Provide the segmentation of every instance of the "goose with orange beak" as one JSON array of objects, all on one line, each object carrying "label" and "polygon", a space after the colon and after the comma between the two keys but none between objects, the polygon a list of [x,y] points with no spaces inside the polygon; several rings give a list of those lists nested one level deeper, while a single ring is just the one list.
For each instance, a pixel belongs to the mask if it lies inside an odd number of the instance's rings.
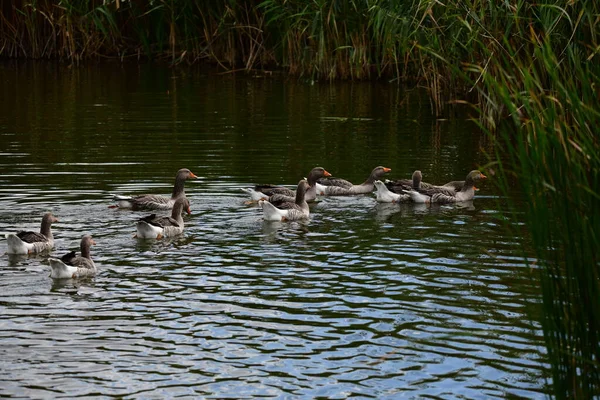
[{"label": "goose with orange beak", "polygon": [[133,196],[129,196],[115,195],[114,198],[118,203],[118,205],[109,206],[111,208],[122,208],[136,210],[168,210],[172,209],[177,199],[181,197],[185,197],[184,187],[186,180],[199,178],[189,170],[184,168],[179,170],[176,175],[175,182],[172,194],[170,198],[165,196],[150,194],[145,194]]},{"label": "goose with orange beak", "polygon": [[473,200],[476,191],[475,184],[480,181],[487,178],[484,174],[477,170],[473,170],[468,174],[460,191],[452,194],[440,192],[439,189],[426,189],[422,188],[418,191],[413,189],[403,191],[408,194],[409,194],[413,202],[418,203],[453,203]]},{"label": "goose with orange beak", "polygon": [[317,193],[326,196],[345,196],[371,193],[375,188],[374,182],[381,179],[385,174],[391,171],[391,169],[383,166],[379,166],[374,168],[367,180],[359,185],[355,185],[345,179],[335,178],[322,179],[317,182]]},{"label": "goose with orange beak", "polygon": [[[261,200],[268,200],[276,205],[283,202],[295,202],[296,191],[283,186],[277,185],[263,184],[261,185],[257,185],[253,188],[242,188],[242,190],[250,194],[251,200],[249,203]],[[316,183],[320,178],[332,176],[331,174],[322,167],[314,167],[309,173],[306,179],[309,187],[305,194],[305,199],[307,202],[311,202],[315,200],[317,196]]]}]

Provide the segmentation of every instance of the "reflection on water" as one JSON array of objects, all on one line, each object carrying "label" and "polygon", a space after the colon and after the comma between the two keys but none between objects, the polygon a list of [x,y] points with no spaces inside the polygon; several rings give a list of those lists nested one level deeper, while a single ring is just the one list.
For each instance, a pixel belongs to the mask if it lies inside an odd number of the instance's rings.
[{"label": "reflection on water", "polygon": [[[147,66],[87,66],[69,69],[45,63],[0,65],[1,98],[0,127],[0,233],[39,229],[42,212],[51,211],[61,220],[53,226],[56,245],[53,256],[78,248],[82,234],[92,233],[97,244],[91,251],[100,273],[94,279],[51,281],[48,255],[0,257],[0,396],[43,397],[107,396],[249,398],[420,398],[424,397],[465,398],[545,397],[540,328],[530,322],[537,296],[515,242],[497,221],[502,207],[491,184],[483,185],[474,202],[461,205],[378,204],[373,196],[322,198],[312,206],[308,222],[280,223],[263,222],[261,212],[240,189],[256,183],[295,183],[317,164],[342,177],[361,183],[376,164],[392,167],[391,178],[407,177],[419,167],[432,183],[459,179],[484,160],[485,139],[462,120],[443,123],[429,119],[428,103],[417,96],[383,84],[310,85]],[[136,219],[148,213],[109,209],[112,194],[170,193],[176,170],[187,167],[202,179],[185,183],[193,214],[185,216],[185,232],[181,236],[158,241],[134,239]]]}]

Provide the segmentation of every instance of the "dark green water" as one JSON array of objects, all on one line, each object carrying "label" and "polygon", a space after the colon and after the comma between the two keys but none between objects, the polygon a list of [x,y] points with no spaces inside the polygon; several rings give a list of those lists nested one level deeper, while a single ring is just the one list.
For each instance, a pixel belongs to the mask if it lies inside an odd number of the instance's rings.
[{"label": "dark green water", "polygon": [[[426,181],[440,183],[465,177],[468,171],[486,163],[485,151],[490,149],[484,135],[459,116],[445,122],[432,119],[427,96],[382,83],[311,84],[274,78],[221,75],[190,69],[172,69],[149,65],[106,64],[67,68],[48,63],[0,64],[0,254],[6,251],[5,233],[39,228],[42,213],[52,211],[61,221],[54,226],[56,256],[77,248],[82,234],[91,233],[98,244],[91,249],[100,274],[91,280],[52,282],[47,256],[0,258],[0,396],[46,398],[69,397],[344,398],[544,398],[543,355],[540,327],[530,322],[537,294],[515,242],[497,222],[503,207],[491,182],[484,183],[472,204],[460,207],[377,204],[373,195],[345,198],[323,198],[312,207],[308,223],[265,223],[258,207],[244,204],[249,197],[239,189],[261,182],[296,184],[313,166],[322,166],[335,175],[361,183],[377,164],[392,168],[389,178],[409,177],[414,169],[422,169]],[[136,219],[148,213],[109,209],[112,194],[170,193],[175,172],[186,166],[202,179],[185,184],[193,214],[186,218],[186,232],[179,237],[160,241],[134,240]]]}]

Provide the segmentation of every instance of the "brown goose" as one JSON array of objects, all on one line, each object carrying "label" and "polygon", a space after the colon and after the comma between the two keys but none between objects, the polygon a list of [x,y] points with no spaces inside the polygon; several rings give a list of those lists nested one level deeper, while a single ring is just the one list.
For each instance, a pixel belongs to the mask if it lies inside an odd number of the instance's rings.
[{"label": "brown goose", "polygon": [[[321,183],[317,182],[317,193],[321,195],[334,196],[355,195],[369,193],[375,189],[374,182],[381,179],[385,173],[391,172],[391,169],[386,167],[379,166],[374,168],[367,180],[359,185],[355,185],[345,180],[339,178],[335,178],[329,182],[329,185],[324,185]],[[339,187],[335,185],[339,183]],[[325,182],[322,179],[321,182]]]},{"label": "brown goose", "polygon": [[136,236],[140,238],[147,238],[160,239],[163,237],[171,237],[182,233],[184,229],[184,223],[182,213],[184,210],[191,215],[190,204],[186,197],[179,197],[176,201],[173,207],[171,216],[157,217],[155,213],[143,218],[138,221],[136,227],[137,232]]},{"label": "brown goose", "polygon": [[184,186],[186,180],[199,178],[189,170],[184,168],[179,170],[176,175],[175,182],[172,194],[170,198],[161,195],[147,194],[132,196],[127,196],[115,195],[114,199],[118,201],[118,205],[110,207],[113,208],[117,207],[137,210],[145,209],[150,210],[157,210],[161,209],[166,210],[172,209],[178,197],[185,197]]},{"label": "brown goose", "polygon": [[465,181],[452,181],[440,186],[439,185],[435,185],[422,181],[422,175],[421,171],[417,170],[413,174],[411,180],[407,179],[401,179],[394,181],[387,181],[385,184],[389,190],[395,193],[401,194],[408,190],[413,189],[417,190],[426,189],[440,189],[441,192],[450,195],[460,191],[464,185]]},{"label": "brown goose", "polygon": [[404,190],[408,190],[413,189],[417,190],[421,188],[421,185],[429,185],[429,184],[422,182],[422,174],[420,170],[415,170],[412,175],[412,179],[400,179],[393,181],[386,181],[385,185],[390,191],[395,193],[402,194]]},{"label": "brown goose", "polygon": [[54,240],[51,228],[52,223],[58,222],[58,219],[51,214],[53,213],[45,213],[42,219],[40,231],[39,233],[30,231],[21,231],[15,234],[6,234],[5,236],[7,240],[7,253],[12,254],[28,254],[41,252],[52,249],[54,245]]},{"label": "brown goose", "polygon": [[285,202],[277,206],[265,200],[259,200],[259,204],[263,210],[264,219],[267,221],[293,221],[308,218],[310,213],[308,204],[305,199],[306,192],[309,188],[308,182],[306,180],[302,180],[298,183],[295,200],[294,202]]},{"label": "brown goose", "polygon": [[[450,193],[439,190],[440,187],[432,189],[422,189],[418,191],[413,189],[404,191],[409,194],[412,200],[416,203],[451,203],[455,202],[468,201],[473,199],[475,192],[475,184],[481,180],[488,178],[478,170],[472,170],[467,176],[464,184],[459,192]],[[450,192],[454,189],[447,188]]]},{"label": "brown goose", "polygon": [[52,269],[50,277],[54,279],[73,279],[93,276],[97,273],[97,269],[90,255],[90,247],[96,244],[91,235],[84,235],[80,243],[80,249],[81,255],[77,256],[74,250],[66,254],[59,259],[53,258],[49,259],[50,265]]},{"label": "brown goose", "polygon": [[[282,186],[265,184],[263,185],[256,185],[253,189],[243,188],[241,189],[250,194],[252,201],[257,201],[262,199],[277,203],[278,202],[294,201],[296,195],[296,191]],[[331,174],[321,167],[315,167],[308,174],[307,180],[309,187],[305,195],[305,198],[307,202],[315,200],[317,195],[316,188],[316,183],[319,178],[332,176]]]}]

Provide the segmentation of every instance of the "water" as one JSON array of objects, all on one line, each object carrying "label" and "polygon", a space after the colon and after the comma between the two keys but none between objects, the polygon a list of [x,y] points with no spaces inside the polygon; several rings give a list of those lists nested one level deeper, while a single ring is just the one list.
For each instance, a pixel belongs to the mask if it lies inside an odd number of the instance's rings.
[{"label": "water", "polygon": [[[266,223],[241,188],[257,183],[295,183],[318,164],[334,174],[360,183],[377,164],[392,168],[390,178],[409,177],[414,169],[422,169],[426,181],[439,182],[465,178],[467,172],[484,163],[491,144],[461,116],[444,122],[432,119],[426,95],[381,83],[310,84],[277,77],[251,77],[148,65],[103,64],[66,68],[50,63],[0,64],[0,233],[38,229],[43,212],[51,211],[61,220],[52,227],[56,238],[55,256],[77,248],[82,235],[90,233],[98,244],[91,251],[100,272],[93,280],[55,281],[49,278],[48,255],[0,258],[0,396],[39,398],[75,397],[210,398],[503,398],[510,396],[545,398],[544,355],[539,325],[530,321],[539,297],[515,241],[498,222],[504,206],[493,184],[484,182],[473,203],[458,207],[378,204],[371,195],[348,198],[323,198],[311,207],[311,221],[304,223]],[[182,236],[158,241],[133,239],[136,219],[149,213],[110,209],[112,194],[170,193],[176,170],[187,166],[201,179],[185,184],[192,210]],[[5,253],[6,241],[1,239],[0,253]]]}]

